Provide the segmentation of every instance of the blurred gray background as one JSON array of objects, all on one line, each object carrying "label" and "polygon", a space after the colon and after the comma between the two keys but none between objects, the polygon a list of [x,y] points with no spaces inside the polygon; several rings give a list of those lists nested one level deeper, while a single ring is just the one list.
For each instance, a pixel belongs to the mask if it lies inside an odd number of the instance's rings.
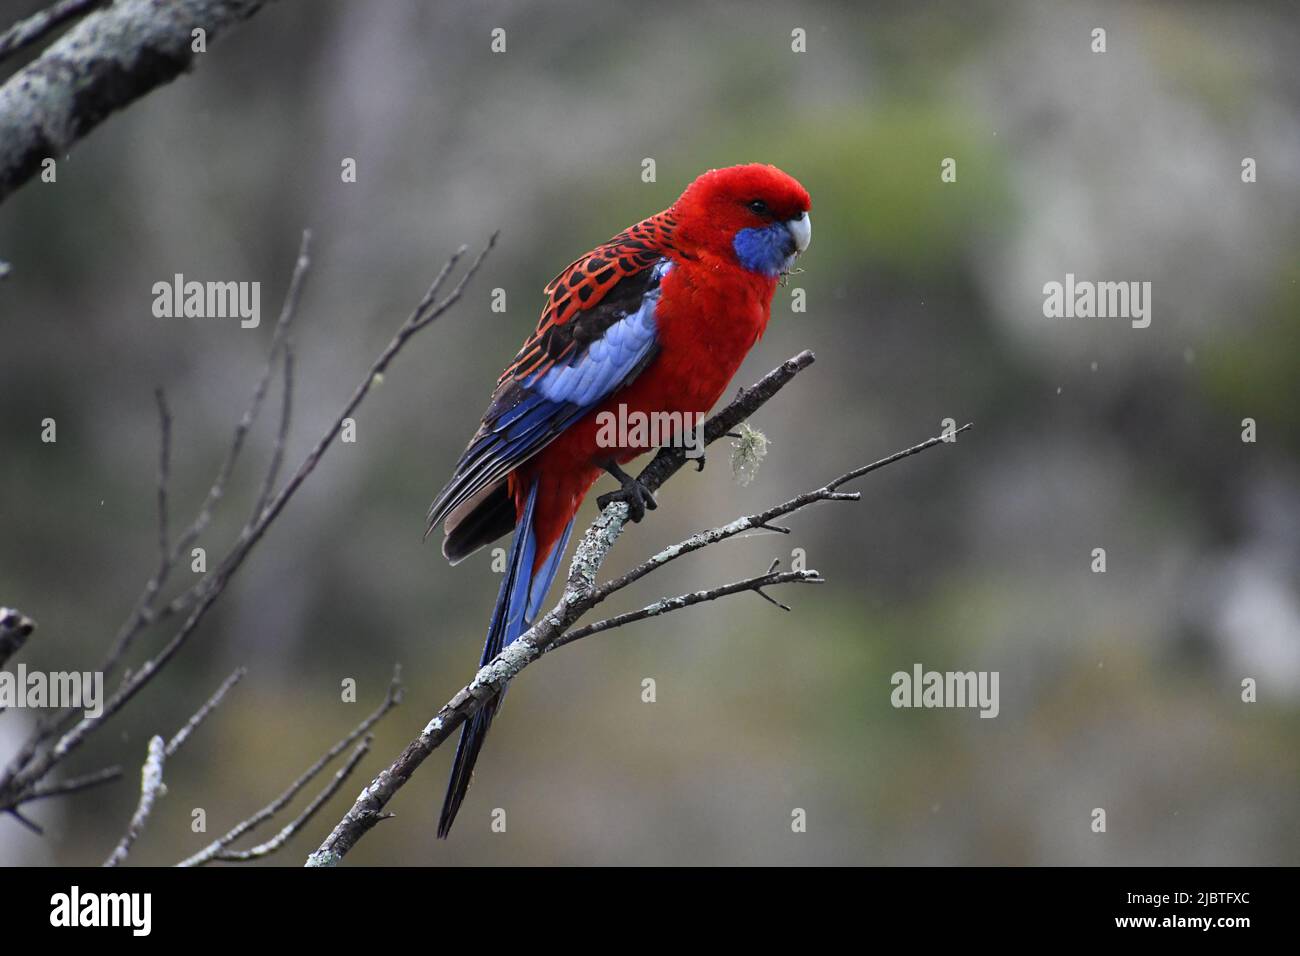
[{"label": "blurred gray background", "polygon": [[[1295,864],[1300,856],[1300,462],[1300,58],[1300,21],[1293,3],[681,4],[278,2],[212,45],[195,71],[115,116],[59,162],[57,184],[30,183],[0,208],[0,256],[13,270],[0,287],[0,597],[41,623],[22,658],[29,668],[70,669],[96,661],[154,565],[155,385],[165,386],[175,418],[174,521],[186,520],[203,495],[260,369],[303,226],[317,238],[296,334],[298,402],[289,464],[302,458],[454,247],[503,236],[462,304],[409,346],[359,414],[357,444],[334,447],[170,671],[68,768],[129,767],[112,788],[31,807],[45,838],[0,819],[0,863],[99,862],[126,827],[149,735],[172,732],[234,666],[251,674],[167,769],[169,789],[132,861],[172,863],[262,805],[376,704],[398,660],[409,691],[358,774],[277,864],[300,864],[365,783],[473,672],[498,581],[484,552],[452,570],[422,537],[424,511],[474,428],[498,372],[536,321],[543,284],[575,255],[670,202],[702,170],[744,161],[775,162],[813,194],[814,243],[801,262],[806,314],[778,289],[770,327],[737,379],[747,383],[803,347],[819,361],[754,418],[772,444],[755,482],[742,487],[716,452],[703,475],[685,470],[660,493],[661,509],[619,541],[609,574],[698,529],[761,508],[937,432],[943,418],[977,422],[959,441],[864,479],[860,504],[825,504],[793,518],[793,536],[737,539],[680,562],[612,601],[609,612],[759,572],[800,546],[828,584],[783,590],[791,615],[747,594],[585,641],[543,659],[512,687],[451,840],[433,839],[451,746],[429,760],[350,859],[367,863]],[[1001,672],[1001,715],[892,709],[889,675],[913,666]],[[151,285],[186,278],[262,281],[263,322],[153,318]],[[1066,276],[1153,283],[1153,321],[1043,318],[1043,284]],[[204,544],[218,555],[251,506],[274,433],[266,415]],[[14,748],[32,714],[0,715],[0,758]],[[209,834],[189,832],[191,808],[207,810]],[[6,0],[5,23],[43,4]],[[58,444],[38,440],[43,417],[58,419]],[[958,160],[958,182],[940,183],[942,158]],[[342,158],[357,159],[359,182],[340,182]],[[1107,809],[1108,833],[1090,832],[1092,808]],[[1244,677],[1258,680],[1259,703],[1240,701]],[[1242,157],[1258,161],[1258,183],[1241,182]],[[1092,28],[1107,29],[1107,53],[1090,52]],[[507,289],[508,312],[489,310],[492,288]],[[807,810],[808,833],[791,833],[792,808]],[[1244,417],[1258,421],[1258,443],[1240,441]],[[507,30],[507,53],[489,51],[494,27]],[[494,807],[507,809],[507,833],[490,832]],[[1107,549],[1107,574],[1089,570],[1095,547]],[[357,704],[339,701],[346,677],[359,683]],[[642,679],[656,679],[658,703],[641,702]],[[807,30],[807,53],[791,52],[793,28]],[[656,159],[657,183],[640,181],[643,158]]]}]

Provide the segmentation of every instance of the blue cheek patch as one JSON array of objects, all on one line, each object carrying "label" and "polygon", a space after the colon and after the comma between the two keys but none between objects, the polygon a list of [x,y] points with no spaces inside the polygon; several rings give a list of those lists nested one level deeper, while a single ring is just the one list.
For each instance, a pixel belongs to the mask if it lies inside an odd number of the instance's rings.
[{"label": "blue cheek patch", "polygon": [[761,228],[748,228],[738,231],[733,240],[733,247],[742,266],[750,271],[773,277],[785,271],[795,250],[793,237],[783,223],[775,223]]}]

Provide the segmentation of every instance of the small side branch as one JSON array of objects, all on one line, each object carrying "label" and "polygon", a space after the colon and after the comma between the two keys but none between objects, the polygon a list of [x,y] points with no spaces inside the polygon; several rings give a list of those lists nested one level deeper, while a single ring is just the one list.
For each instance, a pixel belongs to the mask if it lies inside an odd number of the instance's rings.
[{"label": "small side branch", "polygon": [[125,861],[132,847],[142,833],[158,799],[166,794],[164,779],[164,764],[188,739],[193,732],[222,701],[227,693],[246,673],[241,667],[229,676],[214,693],[172,738],[170,742],[165,742],[161,736],[156,735],[149,741],[147,757],[141,771],[141,790],[138,804],[126,831],[103,865],[107,867],[115,867]]},{"label": "small side branch", "polygon": [[[279,849],[313,817],[316,813],[337,791],[368,751],[372,740],[369,730],[402,700],[403,690],[400,681],[400,668],[396,668],[384,700],[381,705],[346,736],[327,751],[274,800],[203,849],[177,864],[182,867],[200,866],[215,861],[246,861],[267,855]],[[365,734],[364,738],[331,781],[309,804],[300,815],[269,841],[244,851],[230,849],[233,843],[280,812],[341,753]]]},{"label": "small side branch", "polygon": [[[291,359],[288,350],[288,335],[296,315],[306,277],[311,265],[310,252],[312,236],[309,230],[304,230],[287,292],[273,332],[265,364],[254,387],[250,401],[234,430],[233,436],[213,481],[193,520],[182,532],[173,546],[168,547],[168,489],[170,474],[171,418],[162,389],[156,392],[160,421],[160,460],[157,491],[160,556],[159,568],[149,580],[128,617],[121,627],[101,668],[107,674],[112,673],[121,662],[134,640],[149,624],[180,612],[192,604],[203,586],[202,580],[160,609],[155,609],[155,601],[176,565],[183,559],[211,522],[215,508],[223,500],[227,485],[240,458],[248,434],[258,417],[266,396],[280,353],[284,351],[285,395],[282,408],[281,431],[287,427],[292,388]],[[263,484],[264,490],[274,482],[283,452],[283,441],[277,437],[277,448]]]},{"label": "small side branch", "polygon": [[550,651],[595,634],[621,627],[699,604],[742,593],[752,592],[786,611],[791,610],[762,591],[767,587],[790,583],[824,583],[824,578],[815,570],[783,572],[770,571],[762,575],[745,579],[712,589],[697,591],[659,600],[638,610],[624,613],[567,632],[552,643]]},{"label": "small side branch", "polygon": [[33,801],[45,798],[66,796],[115,781],[121,777],[123,772],[120,766],[112,766],[93,773],[48,785],[42,785],[35,788],[29,800]]},{"label": "small side branch", "polygon": [[609,631],[649,618],[653,618],[699,604],[751,591],[785,611],[791,610],[764,592],[762,588],[771,588],[778,584],[822,584],[827,582],[817,571],[779,571],[766,574],[702,591],[694,591],[674,597],[665,597],[636,611],[632,611],[576,628],[555,639],[551,651],[603,631]]},{"label": "small side branch", "polygon": [[162,737],[155,735],[149,742],[147,758],[141,770],[141,792],[137,807],[131,818],[126,832],[105,862],[104,867],[115,867],[124,862],[132,847],[143,831],[157,799],[164,794],[163,767],[166,755],[166,745]]},{"label": "small side branch", "polygon": [[174,755],[206,718],[221,704],[229,690],[242,680],[246,673],[246,668],[240,667],[231,674],[205,703],[168,742],[165,751],[165,756],[169,758]]},{"label": "small side branch", "polygon": [[267,856],[282,848],[338,791],[370,749],[373,739],[372,735],[366,735],[329,783],[292,822],[281,829],[272,839],[246,850],[231,850],[224,847],[213,855],[201,858],[194,858],[183,862],[178,866],[193,866],[213,861],[244,862]]}]

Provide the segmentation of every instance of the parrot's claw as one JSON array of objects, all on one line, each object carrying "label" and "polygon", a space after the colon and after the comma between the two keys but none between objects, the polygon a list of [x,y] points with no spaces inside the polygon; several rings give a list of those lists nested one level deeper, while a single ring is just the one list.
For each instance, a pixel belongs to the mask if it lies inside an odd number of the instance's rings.
[{"label": "parrot's claw", "polygon": [[630,520],[637,524],[644,517],[647,510],[654,511],[657,507],[657,502],[652,492],[639,481],[621,470],[616,464],[605,465],[605,470],[621,482],[620,491],[606,493],[597,498],[597,505],[603,511],[611,502],[620,501],[628,505]]},{"label": "parrot's claw", "polygon": [[657,503],[653,495],[645,486],[635,479],[631,479],[628,483],[624,484],[620,490],[602,495],[597,498],[597,504],[602,510],[612,502],[621,501],[627,504],[629,509],[629,519],[636,524],[644,517],[647,510],[653,510],[657,509]]},{"label": "parrot's claw", "polygon": [[[689,457],[687,459],[694,462],[698,473],[704,471],[706,463],[706,454],[702,448],[697,456]],[[728,432],[721,436],[733,439],[739,439],[742,437],[739,433],[733,432]]]}]

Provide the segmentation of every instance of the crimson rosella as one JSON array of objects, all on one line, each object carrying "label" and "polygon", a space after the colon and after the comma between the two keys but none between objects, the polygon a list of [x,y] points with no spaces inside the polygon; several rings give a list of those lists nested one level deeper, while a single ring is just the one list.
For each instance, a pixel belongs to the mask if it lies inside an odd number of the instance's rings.
[{"label": "crimson rosella", "polygon": [[[480,426],[429,511],[429,530],[444,522],[443,555],[454,564],[512,530],[513,538],[481,661],[485,665],[532,624],[555,577],[581,501],[603,471],[620,481],[621,489],[598,499],[602,508],[611,500],[624,500],[634,521],[656,506],[651,493],[619,467],[649,450],[645,442],[610,443],[597,418],[622,406],[623,421],[667,413],[692,422],[716,402],[767,325],[777,282],[811,240],[810,196],[798,181],[773,166],[753,164],[708,171],[696,179],[670,208],[636,224],[567,266],[546,288],[547,301],[536,329],[500,377]],[[462,728],[437,834],[446,837],[468,789],[474,764],[500,701],[500,696],[484,705]]]}]

